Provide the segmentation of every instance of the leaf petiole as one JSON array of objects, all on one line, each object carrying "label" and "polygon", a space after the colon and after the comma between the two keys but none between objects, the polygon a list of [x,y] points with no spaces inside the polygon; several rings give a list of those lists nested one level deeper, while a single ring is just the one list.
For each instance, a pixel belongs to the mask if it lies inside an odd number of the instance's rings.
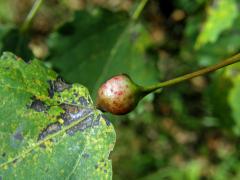
[{"label": "leaf petiole", "polygon": [[144,92],[148,93],[147,94],[156,90],[164,87],[173,85],[183,81],[185,81],[193,78],[199,76],[215,71],[229,65],[236,63],[240,61],[240,53],[239,53],[235,55],[229,58],[228,58],[221,62],[216,64],[199,70],[182,76],[169,80],[164,82],[158,83],[154,85],[144,88]]},{"label": "leaf petiole", "polygon": [[144,8],[148,1],[149,0],[142,0],[137,7],[132,16],[132,20],[134,20],[134,21],[138,19],[138,18],[142,12]]},{"label": "leaf petiole", "polygon": [[29,28],[32,22],[34,17],[35,17],[37,13],[40,8],[40,7],[43,2],[43,0],[35,0],[35,1],[30,11],[22,25],[20,29],[21,32],[23,33],[27,31],[28,31]]}]

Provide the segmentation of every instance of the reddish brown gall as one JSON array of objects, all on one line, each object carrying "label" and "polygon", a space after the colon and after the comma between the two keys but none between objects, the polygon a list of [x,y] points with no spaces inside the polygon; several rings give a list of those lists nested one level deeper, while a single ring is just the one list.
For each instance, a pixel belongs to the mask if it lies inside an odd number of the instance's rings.
[{"label": "reddish brown gall", "polygon": [[133,110],[136,106],[141,98],[141,96],[142,88],[133,82],[129,76],[125,74],[121,74],[113,77],[102,84],[98,91],[97,102],[97,106],[100,110],[104,111],[109,112],[116,115],[121,115],[126,114]]}]

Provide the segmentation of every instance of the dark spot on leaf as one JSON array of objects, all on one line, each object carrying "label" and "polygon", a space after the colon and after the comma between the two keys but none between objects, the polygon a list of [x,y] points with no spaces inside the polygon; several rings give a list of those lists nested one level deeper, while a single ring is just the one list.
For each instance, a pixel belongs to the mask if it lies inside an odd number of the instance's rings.
[{"label": "dark spot on leaf", "polygon": [[110,126],[111,124],[111,123],[104,114],[101,115],[102,117],[105,121],[107,126]]},{"label": "dark spot on leaf", "polygon": [[95,169],[99,168],[98,167],[98,165],[95,165]]},{"label": "dark spot on leaf", "polygon": [[74,88],[74,94],[72,94],[76,97],[80,96],[79,95],[76,91],[75,93],[76,90]]},{"label": "dark spot on leaf", "polygon": [[45,149],[46,147],[46,145],[42,143],[42,144],[39,145],[40,147]]},{"label": "dark spot on leaf", "polygon": [[45,103],[39,100],[35,99],[35,97],[32,99],[34,99],[31,105],[30,104],[30,108],[36,110],[34,111],[40,112],[47,111],[49,107],[46,105],[45,104]]},{"label": "dark spot on leaf", "polygon": [[68,84],[60,77],[59,76],[55,82],[54,80],[54,90],[58,92],[61,92],[65,90],[65,89],[69,89],[73,86],[69,84]]},{"label": "dark spot on leaf", "polygon": [[73,104],[77,104],[76,101],[72,100],[71,104],[72,103]]},{"label": "dark spot on leaf", "polygon": [[48,136],[50,134],[56,133],[57,131],[61,130],[61,127],[60,123],[56,122],[56,123],[51,124],[46,127],[48,128],[45,128],[39,136],[38,140],[41,140]]},{"label": "dark spot on leaf", "polygon": [[22,141],[23,140],[23,136],[21,132],[16,132],[13,136],[15,140]]},{"label": "dark spot on leaf", "polygon": [[65,90],[66,89],[72,88],[71,87],[71,85],[66,83],[61,77],[59,77],[54,81],[53,82],[53,88],[55,92],[61,92]]},{"label": "dark spot on leaf", "polygon": [[84,97],[80,97],[79,99],[79,103],[80,101],[81,105],[86,106],[88,106],[89,103],[88,102]]},{"label": "dark spot on leaf", "polygon": [[18,159],[14,159],[13,162],[13,164],[17,163]]},{"label": "dark spot on leaf", "polygon": [[52,98],[53,98],[54,94],[54,88],[53,81],[49,80],[48,82],[50,87],[48,90],[49,97]]},{"label": "dark spot on leaf", "polygon": [[131,42],[135,42],[137,39],[139,35],[139,33],[137,32],[132,32],[130,35],[130,40]]},{"label": "dark spot on leaf", "polygon": [[[43,139],[50,134],[56,133],[58,131],[62,129],[62,126],[67,126],[83,117],[87,116],[87,114],[89,114],[94,110],[90,108],[84,108],[74,105],[73,105],[65,104],[65,103],[60,105],[61,107],[65,112],[61,114],[59,118],[60,118],[64,121],[63,124],[63,125],[58,122],[51,124],[44,129],[39,136],[38,140],[42,140]],[[95,119],[95,118],[94,114],[91,114],[73,127],[68,130],[67,129],[67,134],[72,135],[73,135],[78,131],[82,131],[86,129],[94,126],[98,126],[99,124],[100,117],[99,117]]]},{"label": "dark spot on leaf", "polygon": [[102,116],[98,115],[96,119],[97,120],[95,120],[93,125],[96,126],[100,125],[100,117]]},{"label": "dark spot on leaf", "polygon": [[49,83],[50,87],[48,93],[49,91],[49,96],[51,99],[54,95],[54,92],[61,92],[65,90],[66,89],[72,88],[71,87],[71,85],[66,83],[61,77],[56,77],[58,78],[54,81],[51,81],[50,79]]},{"label": "dark spot on leaf", "polygon": [[2,157],[6,157],[6,153],[4,153],[6,152],[2,153]]},{"label": "dark spot on leaf", "polygon": [[[62,104],[61,106],[65,111],[65,113],[61,114],[61,117],[64,121],[64,125],[68,125],[77,120],[89,114],[93,111],[91,108],[83,108],[73,105],[66,104]],[[92,114],[80,122],[75,126],[69,129],[67,132],[70,135],[72,135],[78,131],[82,131],[88,128],[99,125],[99,118],[96,118],[96,120],[94,120],[94,115]]]},{"label": "dark spot on leaf", "polygon": [[65,112],[66,113],[61,114],[61,117],[64,121],[64,125],[67,125],[80,118],[83,117],[88,114],[92,111],[92,109],[86,108],[84,109],[77,106],[76,105],[62,104],[61,106]]},{"label": "dark spot on leaf", "polygon": [[83,159],[84,158],[86,159],[90,157],[90,155],[86,153],[84,153],[83,155]]},{"label": "dark spot on leaf", "polygon": [[82,131],[86,129],[87,128],[89,128],[93,126],[94,116],[93,114],[89,116],[82,121],[80,122],[75,126],[69,129],[67,132],[69,135],[73,135],[78,131]]},{"label": "dark spot on leaf", "polygon": [[106,168],[104,171],[105,175],[107,172]]}]

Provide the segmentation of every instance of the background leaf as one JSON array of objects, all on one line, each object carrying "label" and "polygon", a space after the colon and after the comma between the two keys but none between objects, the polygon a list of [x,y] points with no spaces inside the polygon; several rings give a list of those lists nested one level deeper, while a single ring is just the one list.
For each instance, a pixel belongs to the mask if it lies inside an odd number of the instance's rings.
[{"label": "background leaf", "polygon": [[0,178],[3,179],[35,179],[97,179],[102,178],[107,179],[111,179],[112,173],[110,160],[108,160],[109,153],[113,148],[115,140],[115,133],[112,126],[93,105],[87,90],[84,86],[77,84],[69,85],[59,78],[57,78],[57,74],[44,66],[39,60],[33,60],[27,64],[21,59],[10,53],[4,53],[0,59],[0,95],[1,99],[0,108]]},{"label": "background leaf", "polygon": [[199,48],[205,44],[209,42],[212,43],[216,41],[219,36],[224,30],[229,29],[232,25],[234,21],[237,16],[237,5],[234,0],[214,0],[211,6],[207,9],[208,13],[207,19],[205,23],[204,24],[203,28],[197,39],[196,45],[195,43],[196,48]]},{"label": "background leaf", "polygon": [[237,135],[240,135],[240,106],[239,102],[240,96],[240,88],[239,84],[240,80],[240,74],[239,69],[240,71],[240,67],[239,65],[228,69],[227,73],[227,77],[231,80],[233,85],[229,92],[228,97],[228,102],[230,107],[232,111],[231,115],[233,118],[235,122],[234,130]]},{"label": "background leaf", "polygon": [[29,35],[25,34],[24,34],[17,29],[13,28],[12,28],[7,31],[7,32],[2,38],[2,46],[0,50],[0,53],[2,53],[5,51],[10,51],[23,58],[24,58],[25,61],[29,61],[33,56],[33,55],[30,49],[29,50],[29,45],[30,39]]},{"label": "background leaf", "polygon": [[88,87],[95,98],[97,89],[102,82],[114,75],[121,73],[128,73],[134,80],[140,84],[149,84],[156,81],[156,70],[153,65],[153,63],[147,55],[145,51],[150,41],[149,37],[144,28],[141,24],[129,22],[128,16],[124,13],[113,13],[109,11],[101,9],[96,9],[90,12],[86,11],[77,12],[73,21],[65,24],[60,28],[58,32],[52,34],[49,43],[51,53],[50,54],[49,61],[53,63],[54,67],[60,70],[60,74],[65,77],[69,81],[77,81],[82,83]]}]

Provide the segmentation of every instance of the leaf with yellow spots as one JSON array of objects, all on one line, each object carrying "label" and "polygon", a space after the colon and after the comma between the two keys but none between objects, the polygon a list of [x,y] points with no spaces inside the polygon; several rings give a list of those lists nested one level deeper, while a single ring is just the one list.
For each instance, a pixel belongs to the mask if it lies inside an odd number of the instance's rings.
[{"label": "leaf with yellow spots", "polygon": [[44,66],[43,63],[35,59],[27,63],[13,54],[5,52],[0,58],[0,95],[1,99],[0,106],[0,179],[100,179],[111,179],[112,175],[111,161],[108,159],[115,142],[115,132],[112,125],[102,116],[101,112],[95,109],[87,89],[83,86],[79,84],[68,84],[58,77],[56,73]]}]

